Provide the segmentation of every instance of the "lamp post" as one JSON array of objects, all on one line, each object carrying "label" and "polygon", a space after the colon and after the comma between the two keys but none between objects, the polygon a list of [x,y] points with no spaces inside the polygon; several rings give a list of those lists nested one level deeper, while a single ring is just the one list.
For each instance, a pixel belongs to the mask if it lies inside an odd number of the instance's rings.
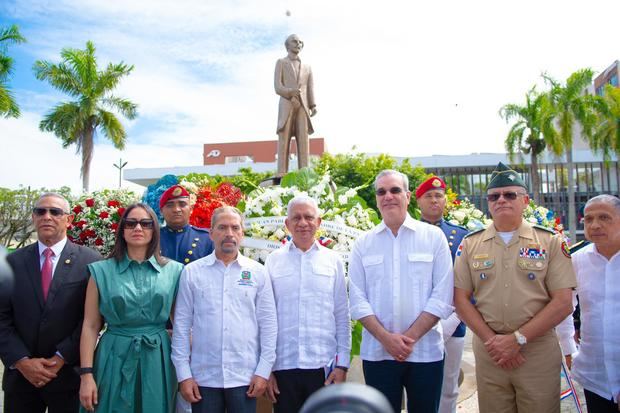
[{"label": "lamp post", "polygon": [[127,165],[127,161],[125,162],[122,161],[122,159],[121,157],[118,164],[113,164],[119,171],[119,182],[118,186],[120,190],[121,187],[122,169]]}]

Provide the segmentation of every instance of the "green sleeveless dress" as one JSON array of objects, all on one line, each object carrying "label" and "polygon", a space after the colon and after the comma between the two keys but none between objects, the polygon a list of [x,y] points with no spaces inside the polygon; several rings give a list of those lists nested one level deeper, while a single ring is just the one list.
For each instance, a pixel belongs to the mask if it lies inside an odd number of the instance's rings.
[{"label": "green sleeveless dress", "polygon": [[177,291],[182,264],[172,261],[163,266],[159,265],[154,257],[141,263],[126,258],[120,262],[110,259],[89,264],[88,269],[95,281],[99,292],[99,309],[107,326],[96,348],[94,364],[94,376],[98,389],[98,404],[95,411],[109,413],[168,413],[174,411],[177,388],[176,374],[170,358],[171,350],[171,341],[165,328]]}]

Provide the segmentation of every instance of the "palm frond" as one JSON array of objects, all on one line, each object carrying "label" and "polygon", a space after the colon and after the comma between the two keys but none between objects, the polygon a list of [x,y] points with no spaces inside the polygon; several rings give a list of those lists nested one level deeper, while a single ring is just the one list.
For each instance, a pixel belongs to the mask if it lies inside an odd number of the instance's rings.
[{"label": "palm frond", "polygon": [[104,134],[114,145],[117,149],[122,150],[124,149],[126,140],[126,134],[125,130],[123,126],[116,116],[111,112],[103,110],[98,110],[99,125]]}]

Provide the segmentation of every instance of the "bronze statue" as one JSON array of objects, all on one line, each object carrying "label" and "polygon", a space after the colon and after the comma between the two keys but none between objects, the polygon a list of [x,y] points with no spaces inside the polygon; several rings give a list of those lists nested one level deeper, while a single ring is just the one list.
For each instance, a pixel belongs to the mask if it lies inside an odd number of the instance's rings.
[{"label": "bronze statue", "polygon": [[286,57],[279,59],[276,64],[274,84],[276,93],[280,96],[277,128],[278,138],[278,161],[277,176],[282,176],[288,172],[291,137],[295,137],[297,145],[298,165],[299,169],[309,166],[309,139],[308,135],[314,133],[310,117],[316,115],[316,106],[314,100],[312,72],[310,66],[301,62],[299,55],[303,47],[303,43],[296,34],[292,34],[286,39],[285,44],[288,53]]}]

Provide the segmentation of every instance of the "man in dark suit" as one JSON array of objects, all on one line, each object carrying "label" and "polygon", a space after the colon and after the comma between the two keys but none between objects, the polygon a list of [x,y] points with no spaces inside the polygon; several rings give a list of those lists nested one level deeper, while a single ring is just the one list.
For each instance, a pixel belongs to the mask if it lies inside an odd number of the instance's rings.
[{"label": "man in dark suit", "polygon": [[86,247],[76,245],[68,241],[66,236],[67,228],[73,220],[68,203],[62,196],[54,193],[46,193],[39,198],[33,211],[32,217],[39,241],[9,254],[8,261],[14,273],[14,287],[11,295],[0,302],[0,357],[5,367],[2,387],[5,393],[4,406],[5,412],[43,413],[47,407],[49,413],[77,412],[79,407],[78,395],[80,379],[75,367],[79,367],[79,342],[83,318],[85,294],[88,278],[86,265],[102,258],[100,254]]}]

